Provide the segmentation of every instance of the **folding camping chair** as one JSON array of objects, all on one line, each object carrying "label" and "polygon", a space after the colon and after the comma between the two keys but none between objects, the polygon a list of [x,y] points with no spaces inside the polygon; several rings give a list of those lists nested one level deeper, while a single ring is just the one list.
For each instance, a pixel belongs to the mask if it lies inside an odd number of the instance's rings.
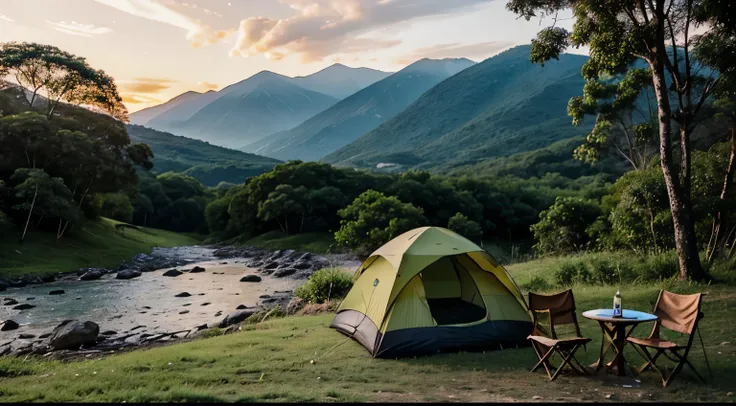
[{"label": "folding camping chair", "polygon": [[[565,365],[569,365],[573,371],[583,374],[588,375],[586,370],[574,356],[580,346],[585,346],[592,339],[582,337],[576,316],[576,309],[572,289],[557,294],[548,296],[529,293],[529,305],[534,325],[534,330],[528,338],[540,360],[531,371],[535,371],[543,365],[551,382],[556,378]],[[563,324],[574,324],[576,337],[558,338],[555,327]],[[550,359],[556,352],[563,360],[557,369],[552,374],[551,370],[555,368],[550,364]],[[549,330],[540,324],[540,315],[546,315],[549,320]]]},{"label": "folding camping chair", "polygon": [[[694,340],[695,333],[699,322],[704,316],[701,310],[702,294],[681,295],[661,290],[655,305],[654,314],[658,317],[648,338],[627,337],[627,341],[635,345],[634,347],[646,361],[636,372],[641,373],[650,368],[657,370],[662,377],[663,387],[667,386],[682,369],[687,364],[702,381],[707,382],[697,371],[687,358]],[[660,338],[660,327],[676,332],[688,335],[687,344],[683,346]],[[662,355],[677,364],[668,376],[655,362]],[[712,374],[699,329],[698,334],[711,378]],[[657,352],[653,356],[648,352],[649,347]]]}]

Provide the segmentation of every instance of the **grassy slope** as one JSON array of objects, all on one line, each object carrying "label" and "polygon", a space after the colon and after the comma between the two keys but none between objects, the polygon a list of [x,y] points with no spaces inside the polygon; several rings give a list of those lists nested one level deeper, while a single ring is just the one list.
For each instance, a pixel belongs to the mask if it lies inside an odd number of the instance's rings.
[{"label": "grassy slope", "polygon": [[57,241],[54,233],[43,232],[31,233],[26,237],[26,242],[22,245],[18,243],[18,233],[4,233],[0,238],[0,276],[14,276],[37,273],[70,272],[82,267],[115,267],[139,253],[149,253],[153,247],[166,247],[197,244],[197,238],[168,231],[142,228],[140,230],[126,229],[122,232],[115,229],[116,221],[104,218],[98,221],[85,223],[83,227]]},{"label": "grassy slope", "polygon": [[[707,291],[702,330],[715,379],[708,385],[697,384],[687,369],[668,389],[661,389],[657,373],[644,373],[640,388],[631,378],[625,381],[603,373],[590,377],[563,375],[550,384],[543,372],[528,373],[537,360],[531,348],[513,349],[482,353],[461,353],[402,360],[374,360],[356,343],[328,328],[332,315],[293,317],[249,326],[245,332],[108,357],[104,359],[67,363],[17,359],[0,359],[0,401],[297,401],[487,401],[530,400],[536,395],[547,401],[606,401],[609,394],[616,393],[616,400],[703,401],[734,400],[726,394],[736,390],[736,346],[733,340],[736,327],[731,321],[736,308],[736,288],[723,285],[701,286],[680,283],[668,288],[677,292]],[[575,287],[578,311],[609,306],[616,287]],[[652,309],[659,286],[650,284],[623,288],[624,308]],[[557,263],[548,259],[508,267],[522,285],[534,275],[549,276]],[[578,358],[585,364],[595,362],[602,333],[597,324],[579,316],[584,335],[595,339]],[[697,368],[707,375],[701,350],[697,342],[690,357]],[[627,346],[627,356],[638,364],[640,359]],[[640,326],[637,335],[648,333],[647,328]],[[634,388],[622,388],[622,384],[634,384]]]}]

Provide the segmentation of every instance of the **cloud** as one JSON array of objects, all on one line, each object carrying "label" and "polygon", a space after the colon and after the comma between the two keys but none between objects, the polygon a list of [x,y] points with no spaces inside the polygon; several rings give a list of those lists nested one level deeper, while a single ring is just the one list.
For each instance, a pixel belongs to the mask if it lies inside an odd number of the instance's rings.
[{"label": "cloud", "polygon": [[124,82],[120,82],[120,87],[125,91],[138,94],[142,93],[145,94],[154,94],[170,88],[172,83],[176,82],[168,79],[150,78],[136,78],[132,81]]},{"label": "cloud", "polygon": [[159,104],[163,103],[161,100],[154,98],[146,96],[133,94],[121,94],[122,102],[126,104]]},{"label": "cloud", "polygon": [[230,52],[232,56],[238,55],[246,57],[261,54],[272,59],[278,59],[291,55],[299,55],[303,62],[320,61],[329,56],[341,53],[357,53],[397,46],[401,41],[364,37],[375,30],[417,18],[450,13],[487,2],[487,0],[307,0],[279,0],[296,11],[296,15],[282,19],[273,19],[265,17],[251,17],[240,22],[237,42]]},{"label": "cloud", "polygon": [[15,20],[12,19],[3,14],[0,14],[0,20],[13,23]]},{"label": "cloud", "polygon": [[112,32],[112,29],[105,27],[97,27],[91,24],[81,24],[74,21],[68,23],[64,21],[54,22],[46,20],[46,23],[50,24],[54,29],[68,34],[86,37],[93,37],[93,36],[106,34]]},{"label": "cloud", "polygon": [[206,25],[199,21],[178,12],[164,5],[153,0],[93,0],[100,3],[135,16],[177,27],[186,31],[186,39],[190,41],[195,47],[217,43],[227,37],[234,30],[216,30]]},{"label": "cloud", "polygon": [[205,81],[203,82],[199,82],[198,85],[206,91],[213,90],[217,90],[219,87],[219,85],[211,83]]},{"label": "cloud", "polygon": [[472,44],[460,44],[456,43],[440,44],[429,47],[416,49],[412,53],[398,57],[393,62],[397,64],[408,65],[422,58],[440,59],[447,58],[459,58],[461,57],[478,60],[483,60],[515,44],[514,42],[508,41],[495,41]]}]

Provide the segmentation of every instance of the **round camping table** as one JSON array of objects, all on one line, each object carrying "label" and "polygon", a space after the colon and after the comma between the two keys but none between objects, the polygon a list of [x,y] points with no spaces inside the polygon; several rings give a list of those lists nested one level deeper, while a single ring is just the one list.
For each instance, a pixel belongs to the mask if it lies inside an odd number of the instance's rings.
[{"label": "round camping table", "polygon": [[597,362],[593,365],[597,373],[603,365],[605,355],[612,349],[615,354],[613,360],[606,364],[607,367],[616,369],[619,376],[626,376],[625,367],[626,363],[623,351],[627,338],[638,324],[657,320],[657,316],[648,313],[632,310],[622,309],[622,316],[613,318],[613,309],[598,309],[586,311],[582,315],[586,318],[598,321],[603,333],[600,356]]}]

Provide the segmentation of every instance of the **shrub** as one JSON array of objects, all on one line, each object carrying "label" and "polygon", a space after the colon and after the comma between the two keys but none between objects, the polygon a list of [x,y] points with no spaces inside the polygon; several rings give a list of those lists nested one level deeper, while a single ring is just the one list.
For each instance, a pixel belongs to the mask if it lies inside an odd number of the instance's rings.
[{"label": "shrub", "polygon": [[569,262],[561,265],[559,269],[555,273],[555,281],[558,286],[563,287],[568,287],[578,283],[590,283],[592,279],[591,273],[588,270],[583,262]]},{"label": "shrub", "polygon": [[679,274],[679,263],[677,257],[674,253],[663,253],[649,256],[643,267],[639,272],[639,274],[644,281],[659,281],[671,278]]},{"label": "shrub", "polygon": [[630,266],[621,262],[614,263],[600,258],[594,258],[589,261],[592,269],[592,281],[602,284],[613,284],[632,281],[636,278],[636,274]]},{"label": "shrub", "polygon": [[550,290],[551,288],[550,284],[544,279],[538,276],[534,276],[530,282],[522,286],[522,290],[523,289],[528,292],[545,292]]},{"label": "shrub", "polygon": [[595,222],[602,213],[597,203],[585,199],[569,197],[557,197],[554,204],[548,209],[540,212],[539,217],[540,221],[531,227],[536,243],[535,248],[543,255],[556,254],[563,254],[575,252],[588,248],[591,242],[591,237],[588,231],[588,227]]},{"label": "shrub", "polygon": [[353,285],[352,276],[344,272],[338,268],[325,268],[314,273],[305,284],[299,287],[295,291],[295,295],[311,303],[322,303],[331,299],[341,299],[347,294]]}]

